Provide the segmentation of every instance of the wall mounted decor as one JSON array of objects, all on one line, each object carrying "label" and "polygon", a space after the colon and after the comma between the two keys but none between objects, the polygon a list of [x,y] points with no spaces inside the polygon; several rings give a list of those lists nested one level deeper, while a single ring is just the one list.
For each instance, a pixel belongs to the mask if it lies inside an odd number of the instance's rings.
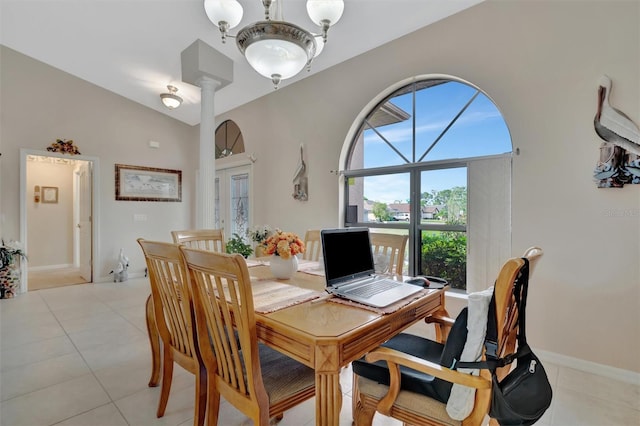
[{"label": "wall mounted decor", "polygon": [[47,151],[52,152],[57,152],[65,154],[74,155],[79,155],[81,154],[77,147],[74,144],[73,140],[58,139],[53,143],[48,147],[47,146]]},{"label": "wall mounted decor", "polygon": [[49,203],[53,204],[58,203],[58,187],[49,187],[43,186],[41,189],[41,202],[44,203]]},{"label": "wall mounted decor", "polygon": [[303,158],[303,147],[301,144],[300,149],[300,161],[299,163],[293,179],[294,187],[294,191],[292,195],[294,199],[301,201],[308,201],[308,188],[307,169],[306,164]]},{"label": "wall mounted decor", "polygon": [[599,137],[604,140],[600,147],[600,158],[593,173],[598,187],[602,188],[611,187],[622,187],[625,183],[640,184],[640,129],[627,115],[611,106],[609,100],[612,84],[611,79],[605,75],[600,80],[598,91],[598,99],[597,110],[594,120],[594,128]]},{"label": "wall mounted decor", "polygon": [[127,165],[115,164],[115,190],[116,200],[129,201],[150,201],[173,202],[181,202],[181,180],[182,174],[181,170],[177,170]]}]

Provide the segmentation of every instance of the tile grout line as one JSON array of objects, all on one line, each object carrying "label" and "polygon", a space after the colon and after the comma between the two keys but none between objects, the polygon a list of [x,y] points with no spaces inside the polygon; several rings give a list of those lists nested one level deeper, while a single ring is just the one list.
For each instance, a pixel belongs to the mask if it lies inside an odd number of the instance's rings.
[{"label": "tile grout line", "polygon": [[[93,377],[107,396],[110,402],[108,403],[94,407],[82,413],[80,413],[51,424],[50,426],[54,425],[91,411],[106,405],[112,404],[126,423],[126,424],[130,426],[129,422],[109,393],[97,376],[69,334],[66,329],[61,323],[57,316],[47,301],[44,296],[40,296],[43,300],[43,301],[62,329],[72,345],[87,367]],[[91,296],[101,303],[103,303],[110,310],[116,313],[121,317],[123,316],[103,301],[97,298],[92,294]]]}]

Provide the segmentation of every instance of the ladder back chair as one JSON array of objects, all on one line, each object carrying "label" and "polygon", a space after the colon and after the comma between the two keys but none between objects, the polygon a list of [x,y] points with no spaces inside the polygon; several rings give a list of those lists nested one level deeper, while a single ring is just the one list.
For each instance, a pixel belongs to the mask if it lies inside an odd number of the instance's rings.
[{"label": "ladder back chair", "polygon": [[307,260],[318,261],[322,252],[320,233],[320,230],[307,230],[305,234],[304,240],[305,248],[305,253],[303,253],[303,259]]},{"label": "ladder back chair", "polygon": [[190,287],[194,296],[194,306],[199,347],[206,370],[208,388],[207,425],[217,424],[221,396],[239,410],[252,419],[255,425],[267,426],[271,417],[281,418],[284,411],[297,405],[315,396],[315,374],[314,370],[264,345],[258,343],[251,285],[245,259],[239,254],[226,254],[181,247],[189,274]]},{"label": "ladder back chair", "polygon": [[[416,425],[481,425],[489,410],[492,381],[489,370],[481,370],[478,377],[444,367],[460,357],[466,340],[467,308],[464,308],[449,331],[447,341],[443,344],[420,337],[403,333],[395,337],[353,364],[354,374],[353,394],[355,399],[354,421],[356,426],[371,425],[376,411],[409,424]],[[525,262],[520,258],[511,258],[503,266],[494,285],[498,336],[498,356],[502,357],[515,346],[516,334],[512,331],[517,328],[517,309],[513,295],[514,285]],[[453,382],[476,389],[472,412],[462,421],[451,419],[445,410]],[[506,366],[496,372],[500,379],[507,375],[510,366]]]},{"label": "ladder back chair", "polygon": [[[174,362],[196,376],[194,426],[204,425],[206,405],[206,376],[195,341],[195,326],[193,317],[192,302],[188,285],[186,268],[178,245],[164,242],[148,241],[141,238],[137,240],[143,251],[147,265],[151,287],[151,296],[146,309],[152,309],[155,325],[147,324],[148,330],[155,330],[162,342],[162,382],[160,398],[157,411],[157,417],[163,417],[171,389]],[[160,347],[152,349],[154,366],[160,366],[156,354],[160,355]],[[154,367],[155,383],[153,377],[149,385],[156,387],[160,370]]]},{"label": "ladder back chair", "polygon": [[181,244],[191,248],[197,248],[205,250],[220,252],[226,252],[226,246],[223,229],[193,229],[191,230],[171,231],[171,233],[174,243]]},{"label": "ladder back chair", "polygon": [[[380,233],[375,233],[371,232],[370,236],[374,260],[383,258],[388,266],[388,272],[402,275],[404,267],[404,260],[406,247],[408,239],[408,235]],[[376,270],[378,269],[378,265],[376,265]]]},{"label": "ladder back chair", "polygon": [[[424,322],[435,325],[435,337],[438,342],[445,342],[447,333],[454,323],[454,319],[444,316],[433,315],[426,318]],[[526,257],[529,261],[529,279],[531,279],[535,267],[539,260],[543,254],[543,250],[539,247],[533,246],[524,251],[522,257]]]}]

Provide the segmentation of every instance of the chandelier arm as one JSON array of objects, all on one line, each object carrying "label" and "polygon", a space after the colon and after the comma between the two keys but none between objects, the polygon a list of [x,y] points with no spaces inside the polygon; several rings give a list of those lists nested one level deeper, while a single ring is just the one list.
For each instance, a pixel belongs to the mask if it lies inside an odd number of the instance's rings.
[{"label": "chandelier arm", "polygon": [[273,0],[262,0],[263,6],[264,6],[265,20],[270,20],[270,8],[272,1]]},{"label": "chandelier arm", "polygon": [[325,43],[327,42],[327,34],[329,29],[331,25],[330,21],[325,19],[321,21],[322,26],[321,27],[321,32],[324,44]]},{"label": "chandelier arm", "polygon": [[226,39],[228,35],[229,27],[229,26],[228,22],[224,21],[219,21],[218,26],[221,34],[222,42],[222,43],[226,43]]}]

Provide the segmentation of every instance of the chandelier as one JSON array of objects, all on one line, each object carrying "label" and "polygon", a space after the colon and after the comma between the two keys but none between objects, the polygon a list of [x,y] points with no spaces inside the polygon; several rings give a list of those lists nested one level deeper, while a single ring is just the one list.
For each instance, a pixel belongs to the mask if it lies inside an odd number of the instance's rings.
[{"label": "chandelier", "polygon": [[237,26],[242,18],[243,12],[242,5],[236,0],[204,0],[204,8],[208,17],[220,30],[223,44],[228,37],[235,37],[237,46],[254,70],[263,76],[271,79],[276,90],[280,81],[297,75],[306,66],[309,70],[312,61],[322,50],[326,42],[328,29],[341,18],[344,8],[344,0],[307,0],[306,6],[310,19],[321,28],[321,34],[314,34],[294,24],[284,21],[282,15],[281,0],[262,0],[266,20],[250,24],[241,29],[235,36],[229,35],[229,30]]}]

